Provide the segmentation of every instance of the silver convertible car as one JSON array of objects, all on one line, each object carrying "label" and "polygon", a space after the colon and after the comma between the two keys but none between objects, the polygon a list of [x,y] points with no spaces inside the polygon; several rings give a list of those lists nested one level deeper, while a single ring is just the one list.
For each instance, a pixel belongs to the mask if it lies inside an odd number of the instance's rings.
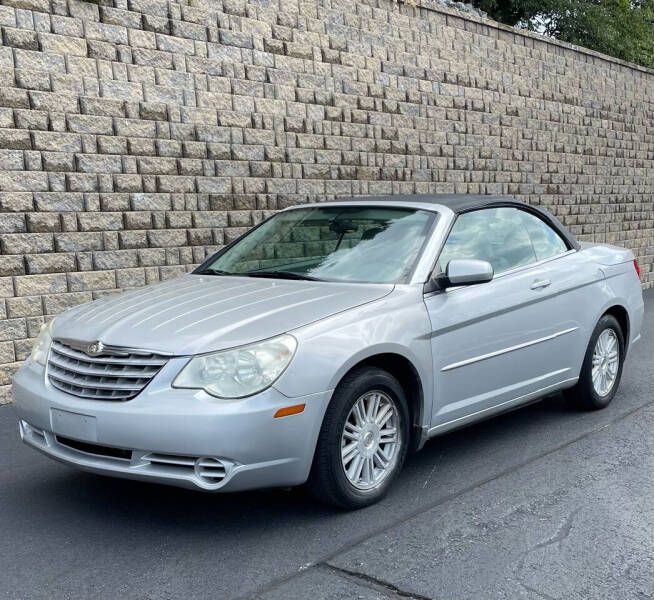
[{"label": "silver convertible car", "polygon": [[14,377],[13,396],[23,441],[52,458],[89,471],[213,491],[230,491],[305,484],[320,499],[349,508],[365,506],[382,497],[398,474],[409,452],[419,449],[429,438],[562,391],[576,407],[593,410],[607,406],[616,394],[625,357],[640,335],[643,306],[638,264],[625,248],[578,242],[551,214],[503,196],[431,195],[362,198],[292,207],[275,214],[180,278],[113,295],[67,311],[43,326],[29,359]]}]

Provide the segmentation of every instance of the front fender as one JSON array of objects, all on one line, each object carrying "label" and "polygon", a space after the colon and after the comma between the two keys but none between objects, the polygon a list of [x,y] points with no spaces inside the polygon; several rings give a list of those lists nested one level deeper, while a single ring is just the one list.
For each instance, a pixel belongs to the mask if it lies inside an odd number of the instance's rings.
[{"label": "front fender", "polygon": [[429,374],[420,370],[420,359],[411,348],[401,344],[393,343],[377,343],[368,347],[361,349],[342,362],[332,377],[329,389],[334,389],[342,379],[352,368],[370,358],[384,354],[393,354],[403,357],[411,363],[420,378],[423,389],[423,394],[425,398],[428,391],[424,389],[424,383]]},{"label": "front fender", "polygon": [[397,286],[388,296],[297,329],[291,332],[298,341],[298,349],[292,363],[273,387],[291,398],[334,389],[349,370],[361,361],[379,354],[397,354],[408,360],[414,367],[420,379],[423,395],[422,415],[431,415],[433,379],[430,339],[430,323],[423,300],[422,286]]}]

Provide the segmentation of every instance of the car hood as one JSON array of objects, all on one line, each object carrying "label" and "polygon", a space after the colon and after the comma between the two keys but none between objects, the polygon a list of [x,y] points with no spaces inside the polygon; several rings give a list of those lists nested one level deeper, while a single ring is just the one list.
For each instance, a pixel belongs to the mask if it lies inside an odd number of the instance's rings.
[{"label": "car hood", "polygon": [[337,313],[380,298],[391,292],[394,285],[319,282],[240,277],[190,275],[113,295],[72,309],[57,317],[52,335],[57,339],[68,339],[83,342],[101,341],[106,345],[121,346],[184,355],[214,351],[246,344],[283,333]]}]

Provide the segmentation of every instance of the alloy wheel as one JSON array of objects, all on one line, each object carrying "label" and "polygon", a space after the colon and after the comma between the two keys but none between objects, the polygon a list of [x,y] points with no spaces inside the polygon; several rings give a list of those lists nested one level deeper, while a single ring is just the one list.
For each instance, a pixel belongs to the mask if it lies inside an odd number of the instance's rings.
[{"label": "alloy wheel", "polygon": [[613,329],[607,327],[598,337],[593,354],[592,361],[592,382],[595,392],[600,396],[605,396],[612,390],[618,375],[620,357],[619,354],[619,347],[617,335]]},{"label": "alloy wheel", "polygon": [[400,415],[395,401],[387,394],[381,391],[370,391],[359,397],[352,407],[345,422],[341,439],[341,462],[348,481],[358,490],[372,490],[379,486],[394,470],[401,445]]}]

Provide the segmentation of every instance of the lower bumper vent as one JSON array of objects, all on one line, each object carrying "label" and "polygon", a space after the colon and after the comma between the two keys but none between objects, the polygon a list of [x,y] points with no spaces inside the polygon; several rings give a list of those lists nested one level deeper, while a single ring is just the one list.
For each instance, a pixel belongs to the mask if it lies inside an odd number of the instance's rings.
[{"label": "lower bumper vent", "polygon": [[109,447],[58,436],[56,436],[56,441],[60,444],[73,449],[89,454],[100,456],[129,460],[131,459],[132,452],[129,450],[118,448]]},{"label": "lower bumper vent", "polygon": [[235,463],[217,458],[178,455],[150,452],[109,446],[77,440],[56,434],[50,431],[40,429],[21,419],[19,425],[22,439],[27,443],[65,462],[100,472],[106,470],[114,474],[146,478],[150,477],[163,481],[172,482],[182,480],[192,483],[196,486],[206,490],[216,490],[228,480],[234,469]]},{"label": "lower bumper vent", "polygon": [[216,484],[220,482],[225,478],[227,470],[225,464],[218,459],[210,457],[203,457],[197,458],[184,456],[160,454],[152,453],[143,457],[153,465],[164,466],[178,471],[186,471],[193,470],[197,477],[209,484]]}]

